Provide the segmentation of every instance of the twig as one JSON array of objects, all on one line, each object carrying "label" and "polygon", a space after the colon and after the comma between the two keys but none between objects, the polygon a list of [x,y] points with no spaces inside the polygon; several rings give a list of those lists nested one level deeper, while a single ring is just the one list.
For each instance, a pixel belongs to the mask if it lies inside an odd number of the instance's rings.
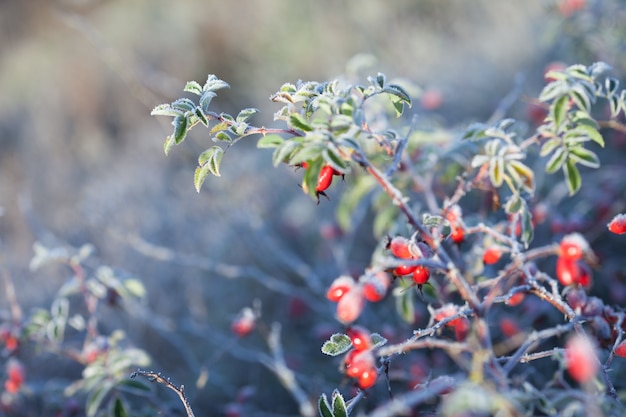
[{"label": "twig", "polygon": [[187,398],[184,391],[184,384],[179,387],[172,383],[169,378],[163,378],[161,373],[157,373],[148,371],[137,370],[130,375],[130,378],[133,379],[139,375],[147,378],[152,382],[157,382],[176,392],[184,406],[186,413],[188,417],[194,417],[194,414]]}]

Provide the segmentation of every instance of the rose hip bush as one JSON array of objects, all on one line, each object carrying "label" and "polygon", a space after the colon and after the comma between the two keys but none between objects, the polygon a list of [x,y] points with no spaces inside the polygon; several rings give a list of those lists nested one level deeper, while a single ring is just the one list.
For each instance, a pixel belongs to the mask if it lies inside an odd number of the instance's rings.
[{"label": "rose hip bush", "polygon": [[[370,210],[372,231],[379,241],[368,267],[329,278],[325,298],[336,305],[337,331],[320,347],[330,366],[338,367],[337,380],[342,389],[320,395],[316,406],[321,417],[351,414],[365,398],[371,415],[394,415],[413,411],[417,415],[438,413],[447,416],[486,415],[619,415],[625,411],[620,396],[621,382],[611,366],[623,355],[624,311],[590,294],[595,281],[607,280],[601,262],[583,232],[623,234],[623,215],[596,208],[580,225],[567,225],[549,213],[585,197],[583,174],[592,176],[601,165],[598,154],[607,145],[601,127],[625,128],[619,123],[626,107],[626,93],[608,73],[611,68],[600,62],[589,66],[575,65],[547,71],[546,84],[536,103],[544,112],[535,129],[508,117],[441,132],[421,129],[415,118],[406,121],[403,116],[412,103],[408,87],[389,81],[383,73],[369,77],[365,83],[347,79],[284,84],[270,99],[278,105],[274,127],[257,127],[252,121],[257,109],[247,108],[234,115],[214,111],[210,102],[227,83],[211,74],[205,83],[189,82],[184,88],[191,95],[154,108],[152,115],[172,117],[173,133],[165,140],[165,153],[183,142],[189,131],[199,125],[208,129],[215,144],[199,155],[193,183],[199,192],[210,173],[219,177],[221,162],[230,158],[233,145],[250,137],[261,149],[272,149],[275,168],[302,173],[302,190],[320,205],[320,195],[337,201],[337,222],[344,231],[351,230],[354,210],[364,205]],[[414,328],[408,335],[384,329],[389,316],[396,314]],[[303,416],[312,412],[300,396],[306,387],[291,386]],[[333,190],[334,176],[347,182],[342,192]],[[535,231],[550,230],[543,242],[534,240]],[[557,198],[546,198],[551,188],[563,190]],[[426,318],[419,318],[417,304],[426,305]],[[608,189],[607,199],[616,199],[618,191]],[[379,303],[375,318],[367,311]]]}]

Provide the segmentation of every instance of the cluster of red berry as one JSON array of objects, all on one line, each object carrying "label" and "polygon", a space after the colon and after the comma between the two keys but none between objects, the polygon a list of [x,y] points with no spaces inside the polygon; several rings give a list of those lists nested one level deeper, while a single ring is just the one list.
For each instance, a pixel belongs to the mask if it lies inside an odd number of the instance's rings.
[{"label": "cluster of red berry", "polygon": [[329,300],[337,303],[337,310],[336,315],[338,320],[345,324],[349,324],[355,321],[360,315],[365,305],[365,301],[376,302],[381,301],[387,293],[390,283],[389,275],[383,271],[373,274],[367,274],[359,278],[358,282],[351,277],[344,275],[335,279],[327,291],[326,296]]},{"label": "cluster of red berry", "polygon": [[[389,241],[388,248],[395,257],[404,260],[415,260],[426,257],[432,256],[432,251],[425,243],[421,242],[415,244],[410,240],[401,236],[396,236]],[[426,267],[422,265],[412,265],[408,264],[398,266],[393,269],[394,276],[404,276],[411,275],[414,282],[420,287],[430,279],[430,270]]]},{"label": "cluster of red berry", "polygon": [[372,349],[372,343],[369,331],[359,326],[353,326],[346,332],[352,343],[353,349],[348,352],[345,357],[343,363],[345,374],[349,377],[357,379],[358,386],[362,389],[370,388],[376,382],[378,375],[378,371],[375,365],[375,358]]},{"label": "cluster of red berry", "polygon": [[556,274],[558,279],[562,285],[567,286],[577,284],[587,288],[591,286],[591,270],[584,258],[592,256],[591,251],[587,242],[581,234],[575,233],[564,236],[559,245],[559,255],[557,259],[556,270]]}]

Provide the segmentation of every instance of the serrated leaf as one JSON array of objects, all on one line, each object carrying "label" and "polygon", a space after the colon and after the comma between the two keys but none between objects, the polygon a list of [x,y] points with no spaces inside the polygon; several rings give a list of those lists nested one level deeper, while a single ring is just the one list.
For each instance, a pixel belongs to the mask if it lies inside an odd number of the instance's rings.
[{"label": "serrated leaf", "polygon": [[569,100],[568,96],[563,96],[556,100],[550,107],[550,111],[552,119],[557,130],[563,122],[569,106]]},{"label": "serrated leaf", "polygon": [[349,169],[349,165],[340,156],[337,150],[333,147],[327,147],[322,150],[322,157],[327,164],[331,166],[336,170],[343,173]]},{"label": "serrated leaf", "polygon": [[410,106],[411,106],[411,99],[409,95],[405,89],[400,86],[396,84],[389,84],[388,86],[383,89],[383,91],[389,94],[391,94],[397,97],[404,102]]},{"label": "serrated leaf", "polygon": [[506,213],[509,214],[518,213],[523,207],[523,201],[519,195],[520,194],[512,194],[507,200],[504,207]]},{"label": "serrated leaf", "polygon": [[347,335],[340,333],[336,333],[331,336],[329,340],[324,343],[321,349],[322,353],[331,356],[337,356],[342,354],[348,351],[352,346],[351,340]]},{"label": "serrated leaf", "polygon": [[294,128],[300,130],[308,132],[313,130],[312,126],[311,126],[305,118],[299,113],[292,113],[289,118],[289,125]]},{"label": "serrated leaf", "polygon": [[208,164],[204,165],[196,168],[194,175],[194,185],[197,192],[199,193],[202,186],[210,172],[210,168]]},{"label": "serrated leaf", "polygon": [[275,148],[285,142],[284,138],[277,134],[270,134],[264,136],[257,141],[257,148]]},{"label": "serrated leaf", "polygon": [[172,108],[181,110],[184,112],[191,112],[195,111],[195,107],[196,107],[195,103],[191,100],[187,98],[181,98],[179,99],[178,99],[172,103]]},{"label": "serrated leaf", "polygon": [[[542,91],[539,96],[539,101],[544,102],[548,102],[567,93],[568,89],[567,84],[560,80],[556,81],[553,81],[547,84]],[[547,76],[555,77],[560,73],[548,72]],[[562,76],[566,77],[565,75]]]},{"label": "serrated leaf", "polygon": [[380,347],[386,344],[388,341],[386,338],[377,333],[371,333],[370,337],[372,344],[372,348],[375,349]]},{"label": "serrated leaf", "polygon": [[348,414],[345,401],[343,397],[339,392],[335,390],[332,396],[333,403],[332,404],[332,410],[334,417],[347,417]]},{"label": "serrated leaf", "polygon": [[561,147],[556,150],[548,161],[546,165],[546,172],[551,173],[555,172],[562,167],[565,162],[567,158],[567,154],[566,150],[562,147]]},{"label": "serrated leaf", "polygon": [[173,135],[169,135],[166,139],[163,146],[164,148],[164,152],[166,156],[170,153],[169,152],[171,149],[176,143],[175,139]]},{"label": "serrated leaf", "polygon": [[321,417],[334,417],[333,413],[332,413],[330,404],[326,395],[327,394],[322,394],[319,399],[318,402],[318,411]]},{"label": "serrated leaf", "polygon": [[247,108],[240,111],[236,118],[236,121],[242,123],[240,122],[245,122],[251,118],[254,115],[259,112],[259,109],[253,108]]},{"label": "serrated leaf", "polygon": [[273,159],[273,164],[275,167],[284,162],[288,162],[289,157],[291,156],[293,152],[299,148],[301,144],[293,140],[286,140],[278,146],[274,151],[272,159]]},{"label": "serrated leaf", "polygon": [[595,153],[581,146],[577,146],[569,149],[569,157],[576,163],[595,169],[600,167],[600,161]]},{"label": "serrated leaf", "polygon": [[404,109],[404,102],[401,100],[396,98],[390,97],[391,99],[392,104],[396,113],[396,117],[400,117],[403,113]]},{"label": "serrated leaf", "polygon": [[200,107],[202,110],[204,114],[208,114],[211,101],[216,95],[216,93],[212,91],[204,91],[201,96],[200,100],[199,101]]},{"label": "serrated leaf", "polygon": [[445,222],[445,220],[442,216],[438,215],[432,215],[428,213],[424,213],[422,217],[422,224],[427,228],[439,227],[439,226]]},{"label": "serrated leaf", "polygon": [[209,75],[205,84],[203,87],[203,91],[206,92],[210,91],[214,91],[225,88],[230,88],[229,84],[222,80],[211,74],[212,75]]},{"label": "serrated leaf", "polygon": [[225,142],[229,143],[232,142],[232,139],[230,135],[225,131],[221,131],[219,132],[211,139],[215,142]]},{"label": "serrated leaf", "polygon": [[586,124],[579,124],[581,125],[577,126],[575,130],[583,132],[592,140],[598,144],[602,147],[603,147],[605,146],[605,142],[602,136],[599,131],[595,128]]},{"label": "serrated leaf", "polygon": [[195,111],[195,115],[202,124],[206,127],[210,126],[209,125],[209,121],[204,114],[201,108],[200,107],[196,107]]},{"label": "serrated leaf", "polygon": [[184,88],[184,92],[189,92],[201,96],[203,91],[202,87],[198,82],[194,81],[191,81],[187,82]]},{"label": "serrated leaf", "polygon": [[181,116],[185,113],[184,112],[178,109],[176,109],[172,108],[170,104],[162,104],[157,106],[151,111],[151,115],[166,116]]},{"label": "serrated leaf", "polygon": [[580,173],[573,160],[568,158],[563,168],[564,169],[565,177],[568,188],[570,195],[574,195],[580,188],[582,184],[582,181]]},{"label": "serrated leaf", "polygon": [[180,144],[185,138],[187,134],[187,129],[189,125],[189,118],[182,116],[177,116],[172,123],[174,126],[174,131],[173,136],[176,144]]},{"label": "serrated leaf", "polygon": [[544,157],[548,155],[554,151],[557,147],[561,145],[561,141],[557,138],[552,138],[545,142],[542,146],[540,152],[540,156]]}]

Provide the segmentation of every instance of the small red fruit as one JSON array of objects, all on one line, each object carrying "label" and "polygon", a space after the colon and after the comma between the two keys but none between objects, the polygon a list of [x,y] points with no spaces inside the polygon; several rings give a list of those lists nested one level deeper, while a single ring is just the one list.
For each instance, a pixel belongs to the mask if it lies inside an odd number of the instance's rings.
[{"label": "small red fruit", "polygon": [[462,317],[452,321],[454,327],[455,335],[457,341],[463,341],[466,339],[469,332],[470,324],[469,320],[466,317]]},{"label": "small red fruit", "polygon": [[500,321],[500,329],[503,335],[507,337],[512,337],[519,333],[520,329],[517,323],[514,319],[507,317],[503,317]]},{"label": "small red fruit", "polygon": [[364,370],[358,378],[358,384],[360,388],[364,390],[371,387],[375,384],[378,375],[375,367],[371,367],[371,368]]},{"label": "small red fruit", "polygon": [[389,275],[385,272],[379,272],[374,275],[367,278],[363,286],[363,292],[365,299],[371,302],[377,302],[382,300],[385,296],[387,292],[388,288],[390,284],[390,280]]},{"label": "small red fruit", "polygon": [[613,218],[613,219],[607,226],[610,232],[617,234],[622,234],[626,233],[626,214],[618,214],[618,215]]},{"label": "small red fruit", "polygon": [[464,239],[465,232],[463,228],[461,227],[455,227],[449,237],[453,240],[452,241],[458,244],[462,243]]},{"label": "small red fruit", "polygon": [[590,381],[596,374],[598,367],[598,362],[592,342],[585,336],[578,334],[568,340],[565,347],[565,357],[567,370],[572,378],[579,383],[584,383]]},{"label": "small red fruit", "polygon": [[370,349],[372,345],[370,335],[368,331],[364,328],[359,326],[352,326],[347,332],[348,337],[350,337],[353,346],[355,350],[360,351]]},{"label": "small red fruit", "polygon": [[626,341],[622,341],[621,343],[617,345],[614,351],[615,355],[622,357],[626,357]]},{"label": "small red fruit", "polygon": [[488,248],[487,248],[483,254],[483,261],[485,264],[489,264],[489,265],[497,263],[500,259],[502,255],[502,250],[497,246],[492,246]]},{"label": "small red fruit", "polygon": [[4,385],[6,391],[12,394],[17,393],[23,384],[25,380],[25,373],[24,368],[20,361],[16,359],[12,358],[7,362],[7,380]]},{"label": "small red fruit", "polygon": [[327,291],[326,296],[330,301],[337,302],[349,291],[354,287],[355,283],[351,277],[343,275],[335,279]]},{"label": "small red fruit", "polygon": [[422,285],[426,283],[429,279],[430,275],[430,271],[427,267],[420,265],[415,268],[412,274],[412,278],[415,283],[419,285]]},{"label": "small red fruit", "polygon": [[239,315],[235,318],[231,324],[231,331],[241,338],[249,334],[254,330],[256,323],[256,316],[251,308],[244,308]]},{"label": "small red fruit", "polygon": [[365,300],[363,292],[363,286],[358,285],[342,296],[337,305],[336,316],[338,320],[344,324],[349,324],[355,321],[360,316],[365,304]]},{"label": "small red fruit", "polygon": [[332,180],[335,170],[331,165],[326,165],[321,168],[318,179],[318,183],[316,189],[316,193],[321,193],[328,189],[332,182]]},{"label": "small red fruit", "polygon": [[522,292],[518,292],[514,294],[508,299],[507,304],[510,306],[516,306],[520,304],[524,299],[526,295]]},{"label": "small red fruit", "polygon": [[395,236],[397,237],[392,238],[389,244],[389,249],[393,255],[399,258],[404,259],[412,259],[414,256],[410,249],[410,240],[404,237],[400,236]]},{"label": "small red fruit", "polygon": [[344,359],[344,363],[345,371],[346,375],[353,378],[357,378],[361,376],[361,374],[371,368],[375,368],[375,359],[372,352],[368,350],[361,351],[357,350],[350,350]]},{"label": "small red fruit", "polygon": [[556,270],[556,274],[558,279],[562,285],[567,286],[577,283],[581,274],[579,263],[576,261],[567,259],[559,256],[557,260]]}]

